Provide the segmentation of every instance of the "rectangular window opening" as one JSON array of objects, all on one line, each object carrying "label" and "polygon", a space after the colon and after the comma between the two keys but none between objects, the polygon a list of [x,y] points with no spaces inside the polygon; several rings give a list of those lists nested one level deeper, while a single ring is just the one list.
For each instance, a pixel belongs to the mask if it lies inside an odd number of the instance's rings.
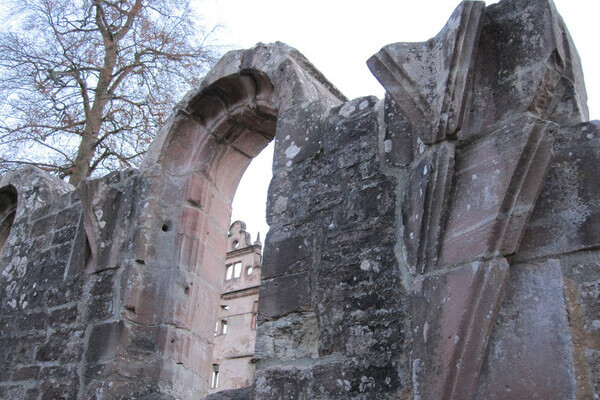
[{"label": "rectangular window opening", "polygon": [[242,264],[241,262],[237,262],[233,264],[233,278],[238,278],[241,276]]},{"label": "rectangular window opening", "polygon": [[213,364],[212,367],[212,374],[210,387],[213,389],[218,387],[219,377],[219,365],[217,364]]},{"label": "rectangular window opening", "polygon": [[221,320],[221,334],[224,335],[227,333],[227,327],[228,329],[227,320]]}]

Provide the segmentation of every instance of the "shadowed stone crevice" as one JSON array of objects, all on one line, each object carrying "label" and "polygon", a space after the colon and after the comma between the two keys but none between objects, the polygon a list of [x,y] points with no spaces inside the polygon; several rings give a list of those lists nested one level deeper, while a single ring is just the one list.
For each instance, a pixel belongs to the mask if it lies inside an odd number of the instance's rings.
[{"label": "shadowed stone crevice", "polygon": [[1,256],[9,236],[15,217],[17,206],[17,192],[15,188],[11,186],[8,186],[0,189],[0,256]]}]

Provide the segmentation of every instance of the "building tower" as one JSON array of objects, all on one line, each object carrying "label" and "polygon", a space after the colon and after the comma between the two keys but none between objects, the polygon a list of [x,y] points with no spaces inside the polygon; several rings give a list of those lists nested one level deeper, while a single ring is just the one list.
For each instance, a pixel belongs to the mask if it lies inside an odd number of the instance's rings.
[{"label": "building tower", "polygon": [[260,236],[253,244],[244,222],[236,221],[229,228],[227,250],[223,272],[224,285],[220,300],[216,325],[212,361],[212,373],[209,385],[211,393],[223,390],[240,388],[251,385],[254,369],[254,348],[256,333],[256,321],[261,271],[261,249]]}]

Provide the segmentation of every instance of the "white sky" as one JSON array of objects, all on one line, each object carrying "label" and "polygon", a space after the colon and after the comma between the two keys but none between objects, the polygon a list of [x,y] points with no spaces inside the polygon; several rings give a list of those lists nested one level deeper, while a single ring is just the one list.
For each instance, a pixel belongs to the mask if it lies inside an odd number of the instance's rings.
[{"label": "white sky", "polygon": [[[208,24],[221,23],[224,27],[218,38],[218,43],[231,44],[232,48],[249,48],[260,42],[266,43],[281,41],[299,50],[334,84],[349,98],[372,95],[382,98],[384,91],[366,67],[366,60],[386,44],[398,42],[424,41],[434,36],[442,28],[455,7],[459,4],[459,0],[398,0],[394,1],[374,0],[367,1],[309,0],[289,2],[281,0],[195,0],[199,11]],[[555,0],[556,7],[563,17],[580,54],[586,79],[591,119],[598,119],[600,115],[600,54],[597,43],[600,38],[600,26],[598,20],[600,1],[592,0]],[[252,163],[242,179],[233,206],[233,220],[240,219],[244,220],[254,239],[256,232],[260,230],[263,243],[268,227],[264,221],[267,185],[270,179],[272,155],[265,150]]]}]

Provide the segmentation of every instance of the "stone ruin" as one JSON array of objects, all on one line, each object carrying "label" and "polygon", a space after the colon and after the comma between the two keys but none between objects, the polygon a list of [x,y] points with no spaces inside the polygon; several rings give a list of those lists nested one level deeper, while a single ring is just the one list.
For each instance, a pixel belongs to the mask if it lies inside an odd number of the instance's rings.
[{"label": "stone ruin", "polygon": [[1,177],[0,392],[1,399],[202,399],[209,391],[212,347],[223,281],[231,200],[246,165],[273,139],[276,144],[267,208],[270,231],[265,241],[252,386],[211,394],[206,399],[393,399],[397,400],[596,399],[600,396],[600,123],[589,121],[580,59],[552,0],[504,0],[488,7],[477,1],[461,3],[438,35],[426,42],[388,44],[367,63],[386,91],[384,100],[368,97],[348,100],[296,50],[278,43],[227,53],[206,77],[199,89],[182,99],[152,145],[141,168],[83,181],[76,189],[31,167]]}]

